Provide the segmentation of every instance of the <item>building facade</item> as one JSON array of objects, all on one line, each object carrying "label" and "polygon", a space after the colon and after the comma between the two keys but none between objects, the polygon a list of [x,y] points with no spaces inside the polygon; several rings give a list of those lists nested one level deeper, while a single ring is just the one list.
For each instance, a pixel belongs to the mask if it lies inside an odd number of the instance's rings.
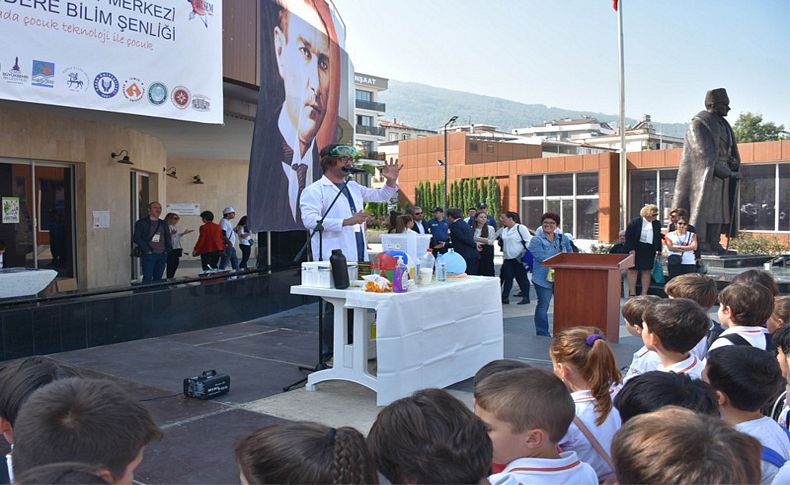
[{"label": "building facade", "polygon": [[361,73],[354,73],[355,107],[356,124],[355,129],[355,143],[370,158],[378,158],[374,154],[378,152],[379,144],[386,141],[385,129],[380,123],[380,118],[386,113],[386,105],[378,101],[379,93],[388,88],[388,79]]}]

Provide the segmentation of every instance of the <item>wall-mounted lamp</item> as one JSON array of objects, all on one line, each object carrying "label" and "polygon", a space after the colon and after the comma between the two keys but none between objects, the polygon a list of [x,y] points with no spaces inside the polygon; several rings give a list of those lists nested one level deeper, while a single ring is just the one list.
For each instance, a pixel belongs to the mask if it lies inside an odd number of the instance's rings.
[{"label": "wall-mounted lamp", "polygon": [[[112,152],[110,157],[118,163],[130,165],[133,165],[133,162],[131,161],[127,150],[122,150],[118,153]],[[115,160],[117,158],[121,156],[122,155],[124,156],[119,160]]]},{"label": "wall-mounted lamp", "polygon": [[176,167],[167,167],[169,168],[164,168],[163,170],[167,176],[176,179],[178,178],[177,175]]},{"label": "wall-mounted lamp", "polygon": [[193,183],[196,184],[204,184],[204,183],[201,179],[200,175],[197,175],[193,176]]}]

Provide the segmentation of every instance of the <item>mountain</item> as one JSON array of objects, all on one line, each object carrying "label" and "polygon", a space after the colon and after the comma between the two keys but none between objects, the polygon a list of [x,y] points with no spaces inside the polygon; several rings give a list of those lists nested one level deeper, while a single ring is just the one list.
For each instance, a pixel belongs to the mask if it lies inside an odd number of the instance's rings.
[{"label": "mountain", "polygon": [[[617,125],[620,116],[588,111],[582,111],[551,107],[541,104],[527,104],[500,98],[440,88],[412,82],[404,82],[390,79],[388,89],[379,94],[379,101],[386,104],[386,115],[388,119],[396,118],[400,122],[416,127],[436,130],[443,125],[451,114],[458,114],[460,124],[478,123],[494,125],[503,131],[543,124],[543,122],[563,118],[576,118],[588,116]],[[660,130],[665,134],[682,138],[686,132],[687,123],[661,123]],[[638,121],[627,117],[629,125],[634,125]]]}]

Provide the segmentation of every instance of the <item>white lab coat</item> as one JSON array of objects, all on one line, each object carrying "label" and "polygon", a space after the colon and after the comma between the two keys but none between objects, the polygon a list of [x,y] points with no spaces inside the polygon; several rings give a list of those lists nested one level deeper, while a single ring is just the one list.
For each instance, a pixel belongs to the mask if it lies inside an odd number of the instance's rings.
[{"label": "white lab coat", "polygon": [[[362,231],[364,237],[365,225],[343,226],[343,220],[353,215],[348,199],[342,193],[335,204],[325,218],[323,225],[323,260],[328,261],[333,249],[341,249],[348,261],[357,261],[357,252],[355,232]],[[312,231],[339,191],[336,185],[324,175],[322,178],[305,188],[301,194],[300,205],[303,224],[308,230]],[[363,186],[352,180],[347,186],[353,199],[357,211],[363,210],[365,202],[386,202],[397,193],[398,187],[390,187],[386,185],[378,189],[374,189]],[[311,242],[313,258],[317,261],[319,248],[319,234],[315,233]],[[363,259],[368,260],[367,250]]]}]

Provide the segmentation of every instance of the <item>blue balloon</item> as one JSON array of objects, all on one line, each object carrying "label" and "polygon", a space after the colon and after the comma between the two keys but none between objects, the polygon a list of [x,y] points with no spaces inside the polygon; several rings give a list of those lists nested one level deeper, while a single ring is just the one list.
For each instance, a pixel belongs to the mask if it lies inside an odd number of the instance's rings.
[{"label": "blue balloon", "polygon": [[448,251],[448,252],[440,256],[437,263],[445,263],[448,274],[452,274],[456,275],[464,273],[467,268],[466,262],[461,255],[453,251]]}]

